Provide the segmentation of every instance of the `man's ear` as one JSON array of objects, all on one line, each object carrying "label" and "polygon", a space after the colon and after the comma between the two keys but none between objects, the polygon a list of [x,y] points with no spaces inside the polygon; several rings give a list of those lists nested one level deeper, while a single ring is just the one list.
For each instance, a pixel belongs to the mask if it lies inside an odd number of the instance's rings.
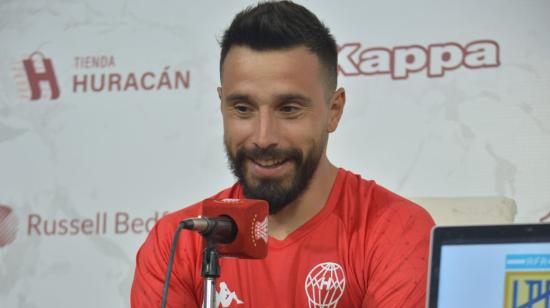
[{"label": "man's ear", "polygon": [[328,132],[330,133],[335,131],[341,118],[344,109],[346,98],[345,92],[344,88],[338,88],[334,93],[331,99],[329,107],[329,115]]},{"label": "man's ear", "polygon": [[223,108],[222,95],[222,87],[220,86],[221,87],[217,87],[217,90],[218,96],[220,100],[220,111],[224,112],[223,111],[223,110],[222,106]]}]

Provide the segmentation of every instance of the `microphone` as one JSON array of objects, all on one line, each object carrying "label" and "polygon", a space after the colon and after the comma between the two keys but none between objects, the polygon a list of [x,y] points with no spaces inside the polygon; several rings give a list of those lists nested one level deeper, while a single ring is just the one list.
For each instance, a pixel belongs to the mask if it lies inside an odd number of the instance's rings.
[{"label": "microphone", "polygon": [[201,217],[186,219],[180,223],[183,224],[183,228],[188,230],[197,231],[211,243],[215,244],[220,243],[231,243],[236,237],[238,230],[235,221],[228,216],[218,216],[220,217],[212,218]]},{"label": "microphone", "polygon": [[203,201],[202,216],[196,218],[192,218],[182,221],[183,228],[193,230],[199,232],[205,239],[205,244],[218,244],[217,249],[220,256],[241,258],[246,259],[261,259],[266,257],[267,253],[268,229],[268,206],[267,202],[263,200],[245,199],[207,199]]},{"label": "microphone", "polygon": [[202,271],[201,275],[205,278],[205,287],[204,306],[209,307],[214,305],[215,278],[219,276],[218,256],[233,257],[247,259],[261,259],[267,257],[268,225],[268,205],[266,201],[249,199],[205,199],[202,205],[202,216],[186,219],[180,222],[173,238],[167,265],[166,275],[163,288],[161,304],[161,308],[166,307],[169,284],[175,254],[179,236],[182,229],[197,231],[205,238]]}]

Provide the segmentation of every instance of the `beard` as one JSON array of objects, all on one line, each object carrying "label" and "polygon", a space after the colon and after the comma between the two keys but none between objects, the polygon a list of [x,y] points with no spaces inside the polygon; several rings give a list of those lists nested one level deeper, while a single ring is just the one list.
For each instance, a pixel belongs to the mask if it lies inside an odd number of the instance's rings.
[{"label": "beard", "polygon": [[[235,154],[230,151],[228,140],[225,138],[225,147],[230,167],[234,175],[243,188],[244,197],[248,198],[268,201],[270,214],[276,214],[286,206],[300,197],[303,192],[307,189],[316,170],[325,148],[328,134],[321,139],[321,143],[314,143],[305,155],[297,148],[281,149],[271,146],[264,148],[254,147],[250,149],[243,147],[238,148]],[[256,161],[275,160],[273,161],[289,162],[295,165],[292,174],[283,176],[279,178],[247,178],[246,160]]]}]

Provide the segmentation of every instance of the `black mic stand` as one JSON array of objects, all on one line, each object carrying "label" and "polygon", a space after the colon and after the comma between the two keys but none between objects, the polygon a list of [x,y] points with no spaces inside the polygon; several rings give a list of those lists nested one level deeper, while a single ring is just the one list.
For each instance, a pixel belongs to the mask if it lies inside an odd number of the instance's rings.
[{"label": "black mic stand", "polygon": [[229,243],[233,241],[237,234],[237,230],[235,222],[229,216],[221,216],[214,219],[201,218],[191,219],[186,219],[179,224],[172,241],[162,295],[161,308],[167,307],[166,306],[173,261],[179,236],[181,230],[186,229],[199,231],[206,243],[203,255],[201,274],[204,280],[204,293],[203,308],[216,308],[216,297],[215,288],[216,278],[220,277],[219,255],[216,249],[216,243]]},{"label": "black mic stand", "polygon": [[206,242],[205,248],[203,252],[203,257],[201,275],[204,280],[204,289],[203,308],[216,308],[216,278],[220,277],[219,255],[215,245],[218,243],[229,243],[233,241],[237,235],[237,231],[235,223],[229,216],[221,216],[214,219],[204,219],[198,223],[203,223],[203,228],[200,232]]},{"label": "black mic stand", "polygon": [[204,287],[203,308],[216,308],[216,280],[220,275],[219,256],[214,243],[210,241],[207,241],[206,247],[203,252],[203,256],[202,265],[201,275],[204,280]]}]

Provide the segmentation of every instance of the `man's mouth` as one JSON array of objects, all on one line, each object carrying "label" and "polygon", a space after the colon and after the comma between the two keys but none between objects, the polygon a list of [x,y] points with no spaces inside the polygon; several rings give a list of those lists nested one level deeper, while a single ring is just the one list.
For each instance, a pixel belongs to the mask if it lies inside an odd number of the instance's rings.
[{"label": "man's mouth", "polygon": [[284,159],[252,159],[251,157],[251,161],[257,165],[264,168],[275,168],[283,164],[288,160]]}]

